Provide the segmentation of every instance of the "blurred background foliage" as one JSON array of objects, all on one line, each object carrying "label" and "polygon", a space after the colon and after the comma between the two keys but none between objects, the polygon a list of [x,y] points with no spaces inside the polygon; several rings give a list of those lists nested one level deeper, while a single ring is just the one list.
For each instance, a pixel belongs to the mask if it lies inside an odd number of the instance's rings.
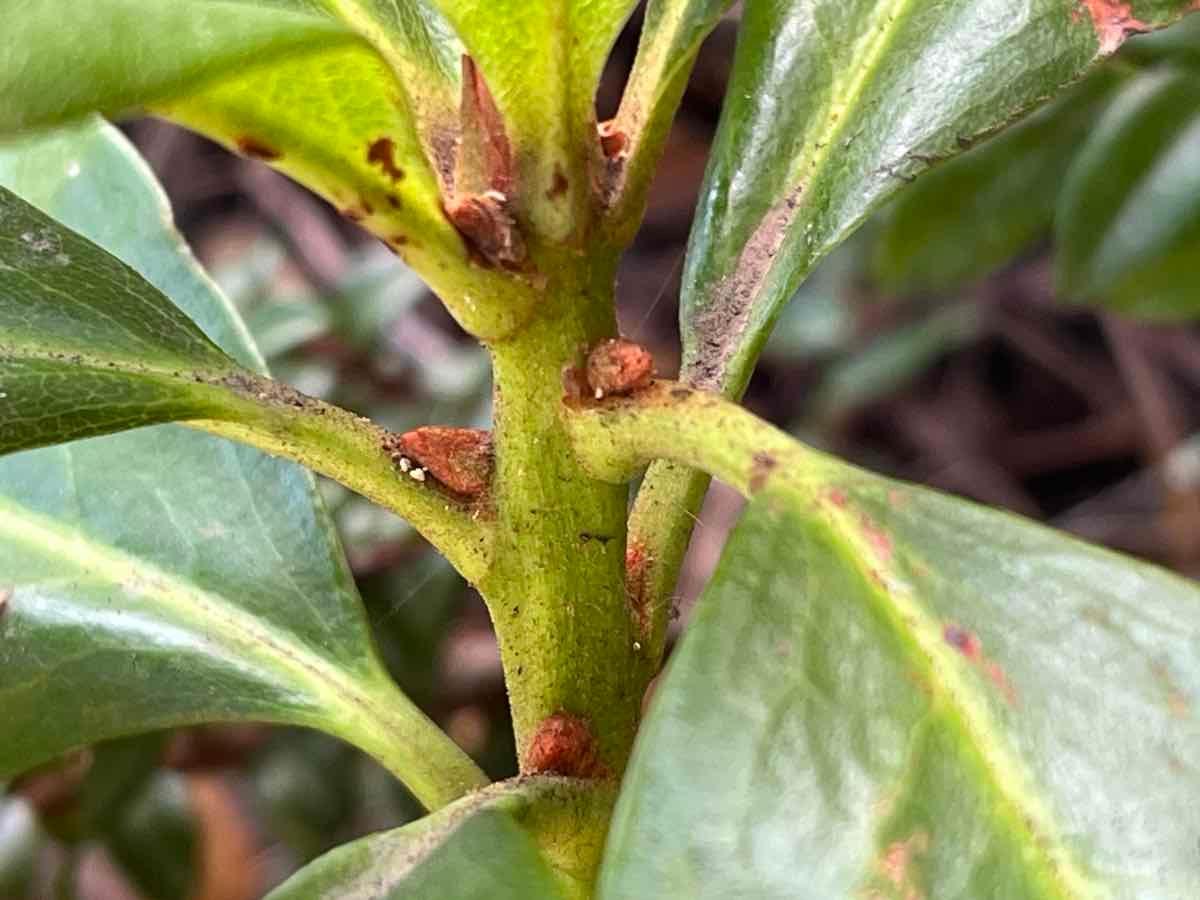
[{"label": "blurred background foliage", "polygon": [[[1200,441],[1194,440],[1200,387],[1200,334],[1191,324],[1200,307],[1200,15],[1160,34],[1131,40],[1119,54],[1049,105],[919,180],[825,260],[784,313],[746,398],[751,407],[804,439],[876,470],[1006,508],[1194,576],[1200,573]],[[92,748],[0,788],[0,898],[250,900],[336,843],[413,819],[420,808],[384,771],[359,753],[327,737],[295,730],[241,726],[201,728],[124,740]],[[491,392],[487,360],[395,257],[316,200],[258,163],[236,159],[198,137],[151,120],[127,125],[173,199],[180,228],[244,315],[278,378],[401,430],[421,424],[487,425]],[[497,652],[482,603],[404,522],[330,483],[324,485],[386,661],[403,687],[498,779],[513,773],[514,755]],[[676,305],[681,258],[732,56],[737,14],[721,23],[703,53],[653,188],[646,224],[620,270],[619,301],[623,332],[650,347],[664,376],[678,368]],[[741,506],[733,493],[716,484],[705,505],[678,591],[679,628]],[[636,45],[636,16],[613,53],[598,100],[601,118],[613,112]]]}]

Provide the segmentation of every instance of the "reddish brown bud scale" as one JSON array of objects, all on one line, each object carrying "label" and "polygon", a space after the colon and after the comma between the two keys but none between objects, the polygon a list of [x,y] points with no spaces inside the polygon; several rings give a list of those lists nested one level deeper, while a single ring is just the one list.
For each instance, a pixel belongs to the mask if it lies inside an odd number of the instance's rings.
[{"label": "reddish brown bud scale", "polygon": [[567,713],[561,712],[548,717],[541,722],[531,740],[525,756],[524,774],[556,774],[572,777],[587,778],[600,777],[604,772],[596,757],[594,738],[585,720]]},{"label": "reddish brown bud scale", "polygon": [[399,435],[389,435],[385,442],[384,449],[394,461],[406,460],[425,471],[452,492],[466,496],[477,496],[486,492],[490,484],[493,465],[492,435],[486,430],[432,426],[427,426]]},{"label": "reddish brown bud scale", "polygon": [[594,397],[598,400],[610,395],[624,395],[649,386],[653,382],[654,368],[652,356],[643,346],[623,338],[604,340],[592,350],[587,361],[587,380]]}]

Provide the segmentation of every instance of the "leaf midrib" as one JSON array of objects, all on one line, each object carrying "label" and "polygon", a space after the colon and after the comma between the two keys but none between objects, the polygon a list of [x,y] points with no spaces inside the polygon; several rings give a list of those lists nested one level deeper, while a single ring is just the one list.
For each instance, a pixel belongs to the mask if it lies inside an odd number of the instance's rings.
[{"label": "leaf midrib", "polygon": [[933,618],[910,590],[883,590],[874,576],[891,571],[891,565],[882,561],[852,517],[854,508],[841,509],[819,499],[813,502],[813,484],[825,486],[836,481],[811,480],[802,491],[815,511],[803,513],[812,522],[824,528],[845,561],[858,575],[877,612],[912,649],[913,660],[934,692],[934,701],[943,703],[947,716],[960,723],[964,745],[970,747],[977,755],[996,796],[1008,809],[1010,826],[1021,835],[1021,846],[1034,848],[1042,865],[1045,882],[1054,886],[1062,900],[1099,900],[1099,895],[1062,840],[1050,811],[1033,790],[1035,780],[1025,765],[1013,753],[975,680],[965,677],[959,654],[945,643],[940,622]]},{"label": "leaf midrib", "polygon": [[27,345],[5,346],[0,344],[0,367],[9,362],[41,362],[54,363],[75,371],[93,371],[110,375],[117,374],[132,378],[145,378],[161,381],[193,384],[220,385],[222,379],[244,371],[248,378],[258,379],[254,373],[242,369],[233,361],[228,359],[226,367],[196,366],[194,361],[179,359],[176,366],[131,360],[123,357],[82,352],[49,349]]},{"label": "leaf midrib", "polygon": [[[389,720],[371,695],[346,677],[346,673],[301,643],[282,640],[257,618],[242,611],[225,599],[141,559],[97,541],[78,530],[67,529],[47,517],[0,496],[0,535],[13,543],[54,553],[57,557],[71,559],[115,585],[128,589],[134,583],[139,594],[159,600],[178,620],[209,635],[218,630],[225,645],[301,681],[306,687],[328,724],[339,722],[337,713],[349,703],[378,721]],[[374,682],[381,677],[369,659],[362,673]],[[274,655],[264,655],[263,648],[274,651]]]}]

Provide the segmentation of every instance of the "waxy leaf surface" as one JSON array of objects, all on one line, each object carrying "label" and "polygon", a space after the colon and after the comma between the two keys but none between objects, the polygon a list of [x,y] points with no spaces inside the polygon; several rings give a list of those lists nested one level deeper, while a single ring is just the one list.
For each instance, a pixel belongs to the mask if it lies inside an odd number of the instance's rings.
[{"label": "waxy leaf surface", "polygon": [[738,51],[685,268],[682,317],[685,376],[695,384],[739,395],[778,311],[818,259],[849,234],[869,212],[935,162],[956,155],[975,140],[1034,107],[1084,72],[1095,60],[1116,49],[1130,30],[1167,24],[1195,5],[1188,0],[1135,0],[1131,3],[1061,0],[748,0],[744,7]]},{"label": "waxy leaf surface", "polygon": [[[353,582],[311,476],[295,465],[176,425],[13,454],[0,460],[0,730],[0,778],[80,745],[120,735],[202,721],[258,720],[310,725],[344,737],[380,757],[429,805],[448,802],[479,781],[444,739],[392,685],[377,659]],[[1,365],[0,430],[17,435],[30,412],[18,394],[38,390],[46,407],[61,402],[60,420],[69,421],[75,402],[106,415],[114,393],[117,407],[144,403],[118,379],[93,383],[70,372],[75,356],[107,358],[120,370],[140,354],[150,367],[186,366],[199,372],[222,372],[235,365],[215,344],[245,365],[262,365],[233,309],[198,268],[171,225],[166,200],[132,150],[110,127],[92,121],[71,132],[0,153],[0,182],[131,264],[180,307],[172,312],[161,295],[148,296],[136,275],[94,249],[68,242],[39,250],[62,235],[42,221],[24,238],[28,209],[15,211],[17,231],[3,227],[2,340],[26,347],[39,335],[49,348],[68,346],[64,361],[47,352],[46,372],[29,374],[9,357]],[[43,285],[55,284],[63,299],[58,311],[32,301]],[[66,272],[79,273],[78,281],[47,281]],[[148,403],[184,402],[175,394]],[[150,378],[151,394],[163,386]]]},{"label": "waxy leaf surface", "polygon": [[968,898],[995,900],[1184,900],[1200,895],[1200,806],[1200,588],[1188,581],[1001,513],[825,462],[804,473],[773,470],[743,516],[656,693],[621,793],[601,877],[603,900],[635,898]]}]

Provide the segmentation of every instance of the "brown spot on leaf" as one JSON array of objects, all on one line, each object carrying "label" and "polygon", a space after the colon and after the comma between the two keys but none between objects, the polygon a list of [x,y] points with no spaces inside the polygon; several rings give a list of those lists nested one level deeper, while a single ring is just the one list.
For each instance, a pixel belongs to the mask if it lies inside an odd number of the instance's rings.
[{"label": "brown spot on leaf", "polygon": [[1172,716],[1179,719],[1187,718],[1190,714],[1191,710],[1186,697],[1179,687],[1169,667],[1164,662],[1154,662],[1151,667],[1154,674],[1167,690],[1167,707]]},{"label": "brown spot on leaf", "polygon": [[848,503],[848,499],[844,491],[839,488],[830,488],[826,493],[826,497],[832,505],[840,509],[844,509]]},{"label": "brown spot on leaf", "polygon": [[752,494],[758,493],[765,487],[773,470],[777,467],[778,463],[774,456],[766,452],[754,453],[749,480],[749,489]]},{"label": "brown spot on leaf", "polygon": [[394,182],[398,182],[404,179],[405,174],[402,168],[395,161],[395,143],[391,138],[382,137],[375,140],[368,146],[367,157],[368,163],[381,169],[385,175]]},{"label": "brown spot on leaf", "polygon": [[945,641],[959,651],[971,664],[979,667],[998,690],[1010,706],[1017,706],[1018,695],[1005,670],[1000,664],[986,657],[981,640],[972,632],[956,624],[951,623],[944,626],[943,635]]},{"label": "brown spot on leaf", "polygon": [[586,374],[588,385],[594,398],[599,399],[612,395],[625,395],[649,386],[653,382],[654,370],[653,359],[649,351],[635,342],[622,338],[604,340],[593,348],[588,357]]},{"label": "brown spot on leaf", "polygon": [[708,293],[694,321],[696,348],[686,365],[687,380],[697,387],[717,391],[721,388],[730,361],[743,342],[742,338],[749,325],[751,312],[763,283],[770,271],[799,209],[803,185],[791,189],[787,196],[768,211],[745,245],[732,272],[716,283]]},{"label": "brown spot on leaf", "polygon": [[340,210],[340,214],[350,222],[359,223],[365,220],[369,215],[367,211],[358,207],[348,207]]},{"label": "brown spot on leaf", "polygon": [[527,252],[523,237],[510,211],[505,195],[495,191],[488,191],[482,194],[455,195],[444,202],[445,214],[463,238],[474,261],[489,268],[519,269],[526,260]]},{"label": "brown spot on leaf", "polygon": [[985,668],[989,678],[1010,706],[1015,706],[1018,701],[1017,694],[1003,667],[999,663],[992,661],[987,661]]},{"label": "brown spot on leaf", "polygon": [[10,588],[0,588],[0,617],[4,614],[13,595],[13,590]]},{"label": "brown spot on leaf", "polygon": [[865,514],[860,517],[860,527],[868,542],[877,554],[885,561],[890,560],[893,554],[893,543],[890,535]]},{"label": "brown spot on leaf", "polygon": [[923,831],[917,831],[905,841],[894,842],[887,847],[878,862],[879,873],[895,889],[900,900],[922,900],[925,895],[919,886],[915,864],[918,857],[928,852],[930,841],[929,833]]},{"label": "brown spot on leaf", "polygon": [[266,162],[276,161],[282,158],[282,153],[259,139],[245,134],[236,138],[235,144],[240,154],[249,158]]},{"label": "brown spot on leaf", "polygon": [[557,774],[571,777],[592,778],[602,776],[603,769],[596,757],[594,738],[586,721],[578,717],[565,712],[560,712],[546,718],[538,725],[524,757],[523,772],[529,774]]},{"label": "brown spot on leaf", "polygon": [[1115,52],[1129,35],[1150,31],[1150,25],[1134,17],[1131,4],[1120,0],[1080,0],[1090,17],[1098,39],[1100,52],[1107,55]]},{"label": "brown spot on leaf", "polygon": [[389,434],[384,438],[383,449],[397,464],[406,459],[416,469],[422,469],[451,491],[462,496],[475,497],[484,494],[490,485],[493,466],[493,450],[490,432],[478,429],[426,426],[399,435]]},{"label": "brown spot on leaf", "polygon": [[955,648],[969,660],[975,662],[982,658],[982,645],[978,637],[973,633],[955,624],[947,624],[943,630],[944,641]]}]

